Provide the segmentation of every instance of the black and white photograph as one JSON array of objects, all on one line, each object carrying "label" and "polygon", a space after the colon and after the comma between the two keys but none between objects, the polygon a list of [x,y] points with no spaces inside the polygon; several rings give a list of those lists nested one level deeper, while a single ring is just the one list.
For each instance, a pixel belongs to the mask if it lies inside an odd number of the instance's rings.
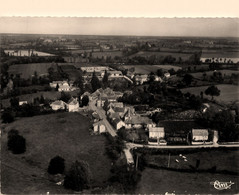
[{"label": "black and white photograph", "polygon": [[[54,13],[43,16],[24,15],[20,17],[15,12],[10,15],[8,11],[0,15],[0,114],[1,158],[1,194],[161,194],[165,195],[188,194],[239,194],[239,188],[239,18],[231,16],[203,17],[157,16],[157,7],[151,5],[141,17],[113,11],[104,4],[106,13],[116,14],[111,17],[102,15],[101,9],[90,9],[88,16],[86,11],[76,15],[77,8],[82,7],[80,3],[72,6],[72,15],[60,16]],[[122,3],[116,2],[119,7],[127,6],[126,0]],[[139,5],[135,4],[134,10],[136,14]],[[205,9],[214,8],[210,3]],[[55,5],[49,1],[50,6]]]}]

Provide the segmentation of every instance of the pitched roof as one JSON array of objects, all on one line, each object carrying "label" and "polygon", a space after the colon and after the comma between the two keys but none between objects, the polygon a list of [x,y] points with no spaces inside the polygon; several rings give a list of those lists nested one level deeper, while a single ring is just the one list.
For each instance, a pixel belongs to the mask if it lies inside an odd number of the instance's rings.
[{"label": "pitched roof", "polygon": [[57,100],[53,102],[52,101],[51,105],[56,105],[61,106],[66,105],[64,104],[66,103],[61,100]]},{"label": "pitched roof", "polygon": [[99,119],[100,119],[100,117],[97,112],[93,112],[92,115],[94,118]]},{"label": "pitched roof", "polygon": [[93,124],[93,126],[100,125],[104,125],[104,124],[103,120],[99,121],[98,121]]},{"label": "pitched roof", "polygon": [[153,123],[152,120],[147,117],[143,117],[136,115],[131,116],[128,120],[127,118],[125,121],[125,123],[128,124],[149,124]]},{"label": "pitched roof", "polygon": [[124,113],[125,109],[126,108],[119,107],[115,107],[113,110],[116,112],[120,113]]},{"label": "pitched roof", "polygon": [[78,104],[78,102],[76,98],[71,97],[71,98],[68,102],[69,105],[74,105]]},{"label": "pitched roof", "polygon": [[114,118],[116,119],[113,119],[112,123],[116,125],[117,124],[120,122],[124,122],[119,118]]},{"label": "pitched roof", "polygon": [[192,129],[192,135],[195,136],[208,136],[209,134],[208,130],[206,129]]},{"label": "pitched roof", "polygon": [[122,74],[122,72],[121,71],[117,71],[113,70],[114,71],[108,71],[109,74]]},{"label": "pitched roof", "polygon": [[117,113],[110,113],[109,116],[111,119],[118,118],[120,118],[119,114]]},{"label": "pitched roof", "polygon": [[149,132],[164,132],[164,127],[149,127]]}]

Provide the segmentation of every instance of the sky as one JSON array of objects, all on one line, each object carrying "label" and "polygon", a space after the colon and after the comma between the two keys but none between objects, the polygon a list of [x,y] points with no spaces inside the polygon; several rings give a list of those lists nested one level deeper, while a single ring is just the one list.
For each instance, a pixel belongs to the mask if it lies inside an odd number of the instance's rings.
[{"label": "sky", "polygon": [[239,18],[114,18],[90,17],[86,18],[80,17],[12,17],[0,17],[0,33],[12,33],[35,34],[68,34],[91,35],[116,35],[151,36],[192,36],[215,37],[239,37]]}]

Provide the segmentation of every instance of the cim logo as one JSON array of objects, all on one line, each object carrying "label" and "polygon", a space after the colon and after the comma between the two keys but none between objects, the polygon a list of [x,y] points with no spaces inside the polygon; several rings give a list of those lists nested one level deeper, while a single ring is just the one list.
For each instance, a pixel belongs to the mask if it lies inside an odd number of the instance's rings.
[{"label": "cim logo", "polygon": [[231,186],[236,183],[234,183],[230,181],[231,182],[221,182],[217,180],[214,182],[210,182],[210,184],[214,186],[214,188],[218,190],[222,190],[231,189]]}]

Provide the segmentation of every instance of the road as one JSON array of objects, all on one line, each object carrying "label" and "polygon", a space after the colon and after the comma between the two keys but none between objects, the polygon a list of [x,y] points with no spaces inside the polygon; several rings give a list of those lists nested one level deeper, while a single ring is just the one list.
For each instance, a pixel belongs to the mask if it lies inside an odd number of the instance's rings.
[{"label": "road", "polygon": [[117,135],[114,128],[111,125],[108,121],[106,115],[105,116],[105,111],[101,108],[99,108],[95,106],[96,104],[96,100],[93,100],[89,102],[89,106],[91,110],[96,111],[100,117],[103,121],[107,130],[111,135],[111,136],[115,137]]},{"label": "road", "polygon": [[218,144],[210,145],[173,145],[175,146],[168,145],[164,146],[156,145],[148,145],[138,144],[127,142],[126,144],[128,148],[132,148],[130,149],[141,147],[150,148],[154,148],[171,149],[182,149],[186,148],[184,149],[191,148],[210,148],[227,147],[239,147],[239,144],[234,144],[222,145]]}]

